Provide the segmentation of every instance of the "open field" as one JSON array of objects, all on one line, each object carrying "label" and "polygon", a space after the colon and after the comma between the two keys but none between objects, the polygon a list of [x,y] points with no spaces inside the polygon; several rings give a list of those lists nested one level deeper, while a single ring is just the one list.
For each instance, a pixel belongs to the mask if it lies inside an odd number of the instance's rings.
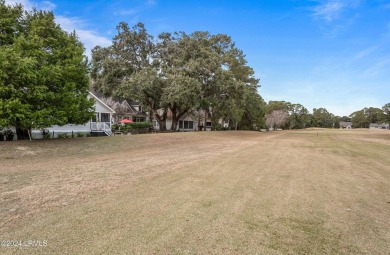
[{"label": "open field", "polygon": [[[258,132],[203,132],[69,139],[65,140],[0,142],[0,240],[22,240],[22,247],[0,247],[0,254],[390,254],[390,132],[362,130],[304,130],[306,131]],[[48,245],[40,247],[23,246],[29,240],[46,240]]]}]

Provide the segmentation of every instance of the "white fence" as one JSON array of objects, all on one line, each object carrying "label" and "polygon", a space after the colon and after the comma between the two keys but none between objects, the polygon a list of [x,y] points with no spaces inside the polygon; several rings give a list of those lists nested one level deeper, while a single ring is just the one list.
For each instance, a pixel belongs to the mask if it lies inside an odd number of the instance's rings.
[{"label": "white fence", "polygon": [[101,122],[91,122],[90,125],[91,131],[104,131],[106,134],[111,135],[112,135],[111,127],[110,127],[109,123]]}]

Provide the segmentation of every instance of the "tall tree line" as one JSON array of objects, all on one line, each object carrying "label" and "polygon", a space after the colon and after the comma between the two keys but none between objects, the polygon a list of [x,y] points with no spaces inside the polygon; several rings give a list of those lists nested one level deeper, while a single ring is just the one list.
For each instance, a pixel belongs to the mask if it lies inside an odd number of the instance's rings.
[{"label": "tall tree line", "polygon": [[366,107],[361,110],[353,112],[350,116],[337,116],[331,113],[325,108],[314,108],[311,114],[302,104],[294,104],[284,101],[269,101],[266,108],[266,126],[269,128],[298,129],[309,127],[332,128],[340,128],[339,122],[343,121],[352,122],[353,127],[358,128],[368,128],[371,123],[390,123],[390,103],[385,104],[382,109],[373,107]]}]

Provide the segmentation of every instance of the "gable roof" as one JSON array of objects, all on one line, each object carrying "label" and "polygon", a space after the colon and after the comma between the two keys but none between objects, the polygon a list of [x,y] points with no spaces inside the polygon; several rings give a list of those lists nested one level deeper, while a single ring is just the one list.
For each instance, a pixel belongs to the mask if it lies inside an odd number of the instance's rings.
[{"label": "gable roof", "polygon": [[[141,103],[137,101],[133,101],[132,99],[121,97],[111,97],[113,96],[107,97],[99,92],[94,91],[93,92],[89,92],[93,94],[102,102],[104,103],[112,109],[116,109],[118,107],[124,107],[128,109],[128,113],[131,114],[141,114],[145,112],[140,112],[138,111],[133,107],[141,105]],[[112,102],[112,104],[108,104],[107,100],[113,101]]]},{"label": "gable roof", "polygon": [[100,103],[101,104],[106,108],[107,108],[109,112],[114,114],[116,112],[106,104],[94,94],[91,92],[89,92],[89,95],[93,97],[91,98],[94,98],[95,101]]}]

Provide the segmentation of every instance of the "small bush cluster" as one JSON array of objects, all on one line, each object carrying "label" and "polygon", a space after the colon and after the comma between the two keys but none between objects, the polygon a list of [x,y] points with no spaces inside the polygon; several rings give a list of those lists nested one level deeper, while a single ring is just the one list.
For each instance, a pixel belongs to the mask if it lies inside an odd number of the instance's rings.
[{"label": "small bush cluster", "polygon": [[58,138],[69,138],[72,136],[66,133],[60,133],[62,134],[58,134]]},{"label": "small bush cluster", "polygon": [[90,135],[90,133],[84,133],[86,132],[82,133],[84,132],[78,132],[77,134],[76,132],[76,137],[89,137]]},{"label": "small bush cluster", "polygon": [[148,132],[151,126],[151,123],[149,122],[135,122],[131,123],[128,123],[124,125],[121,125],[115,124],[111,126],[113,132],[120,130],[121,131],[125,134],[129,133],[129,132],[133,134],[144,133]]},{"label": "small bush cluster", "polygon": [[132,123],[128,123],[124,126],[127,127],[129,129],[142,129],[151,127],[151,123],[149,122],[134,122]]},{"label": "small bush cluster", "polygon": [[43,139],[48,139],[52,138],[52,136],[51,132],[43,132]]}]

